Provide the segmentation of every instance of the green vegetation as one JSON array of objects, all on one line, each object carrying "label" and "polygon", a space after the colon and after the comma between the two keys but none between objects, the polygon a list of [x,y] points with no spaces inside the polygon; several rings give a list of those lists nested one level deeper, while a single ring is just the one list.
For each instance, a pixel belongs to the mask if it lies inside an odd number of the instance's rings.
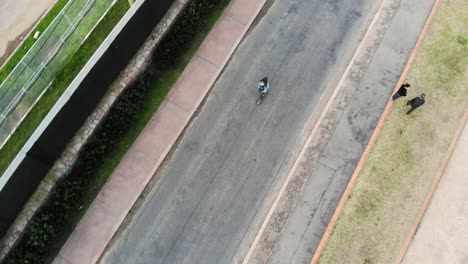
[{"label": "green vegetation", "polygon": [[8,166],[32,134],[37,127],[69,85],[91,56],[129,8],[128,1],[123,0],[119,0],[108,12],[85,42],[78,48],[74,54],[64,66],[57,74],[50,88],[44,94],[32,110],[26,117],[8,141],[0,150],[0,175],[2,175]]},{"label": "green vegetation", "polygon": [[[183,16],[191,11],[186,11],[180,16],[185,18],[177,22],[173,28],[163,40],[153,56],[155,62],[152,66],[154,73],[147,72],[142,75],[140,82],[147,83],[151,87],[146,91],[147,95],[143,98],[141,111],[131,124],[131,129],[127,129],[120,139],[106,154],[103,162],[95,173],[96,176],[93,181],[93,186],[101,186],[105,183],[127,151],[147,124],[181,74],[192,57],[198,49],[205,37],[221,15],[229,0],[192,0],[191,7],[202,1],[203,5],[207,3],[215,3],[201,13],[196,23],[191,23],[191,30],[186,30],[187,34],[182,37],[180,31],[182,27],[187,27],[188,21],[192,16]],[[90,190],[87,195],[89,204],[93,200],[99,190]],[[172,60],[165,63],[163,57],[168,54],[172,54]],[[171,52],[166,53],[172,42]]]},{"label": "green vegetation", "polygon": [[427,103],[410,115],[406,115],[405,99],[399,99],[393,103],[393,107],[361,172],[320,259],[319,263],[394,263],[409,229],[415,218],[433,178],[438,170],[455,130],[467,104],[468,92],[468,50],[467,41],[464,36],[468,36],[468,17],[466,13],[468,2],[462,0],[446,1],[441,3],[415,61],[407,77],[413,88],[410,92],[409,99],[424,92],[427,96]]},{"label": "green vegetation", "polygon": [[68,1],[69,0],[58,0],[57,2],[47,14],[39,23],[37,26],[22,44],[6,63],[4,65],[0,70],[0,83],[2,83],[8,75],[19,62],[36,41],[33,36],[36,31],[43,32],[49,25],[59,13]]},{"label": "green vegetation", "polygon": [[151,65],[151,69],[143,73],[138,80],[121,95],[99,127],[85,146],[78,159],[75,166],[67,177],[58,182],[48,202],[34,217],[27,229],[24,236],[8,257],[6,263],[40,263],[46,260],[50,261],[86,211],[125,153],[146,125],[186,66],[206,35],[222,13],[228,1],[224,0],[192,0],[184,10],[170,31],[163,39],[160,45],[153,55],[155,64]]},{"label": "green vegetation", "polygon": [[468,38],[461,36],[458,37],[458,42],[463,45],[466,46],[464,45],[468,45]]}]

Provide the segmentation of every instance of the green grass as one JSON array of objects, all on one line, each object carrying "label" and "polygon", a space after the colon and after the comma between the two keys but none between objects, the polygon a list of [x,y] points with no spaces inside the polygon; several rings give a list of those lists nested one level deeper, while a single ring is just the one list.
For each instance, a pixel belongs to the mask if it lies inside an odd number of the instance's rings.
[{"label": "green grass", "polygon": [[[221,15],[228,2],[226,0],[223,5],[218,6],[203,23],[192,42],[190,44],[181,61],[174,68],[162,73],[158,73],[152,77],[151,87],[148,95],[144,103],[142,112],[137,119],[131,129],[115,147],[106,160],[98,170],[95,178],[91,186],[103,186],[135,140],[143,130],[161,104],[164,100],[167,94],[175,83],[203,41],[205,37]],[[93,189],[89,188],[84,196],[86,197],[84,207],[88,208],[100,190],[100,188]],[[86,210],[82,210],[84,215]]]},{"label": "green grass", "polygon": [[[87,210],[100,190],[130,146],[147,124],[202,42],[204,38],[222,13],[228,1],[210,1],[203,0],[190,2],[174,26],[164,38],[152,57],[159,56],[155,63],[138,78],[133,85],[123,92],[100,125],[84,147],[74,166],[67,177],[63,178],[56,183],[49,199],[39,210],[31,220],[25,230],[24,235],[12,250],[7,258],[7,263],[30,262],[52,261],[61,247]],[[162,64],[159,58],[169,58],[169,65]],[[84,45],[80,50],[87,51]],[[51,173],[45,179],[50,179]]]},{"label": "green grass", "polygon": [[32,134],[37,127],[69,85],[88,60],[118,22],[128,9],[129,5],[127,0],[119,0],[112,8],[91,34],[87,40],[76,51],[61,70],[59,71],[50,88],[44,94],[32,110],[26,117],[11,137],[0,151],[0,176],[5,170]]},{"label": "green grass", "polygon": [[[40,77],[40,81],[35,82],[32,86],[28,88],[28,92],[22,100],[9,115],[2,125],[2,132],[0,133],[1,143],[5,140],[6,135],[14,129],[18,124],[21,117],[25,116],[28,111],[40,95],[46,89],[48,84],[56,78],[58,73],[64,66],[80,45],[89,32],[91,32],[99,20],[106,12],[110,7],[112,3],[107,0],[96,0],[92,7],[81,20],[67,40],[47,66],[42,72]],[[56,43],[58,40],[69,27],[65,19],[62,17],[54,23],[48,26],[54,30],[43,33],[43,38],[39,44],[32,47],[33,51],[25,59],[32,65],[32,70],[36,70],[39,64]],[[19,91],[22,86],[26,84],[33,75],[33,71],[24,71],[23,66],[18,69],[13,71],[11,76],[14,81],[14,85],[9,88],[6,96],[0,101],[2,112],[5,107]],[[73,20],[84,7],[87,0],[75,0],[65,7],[66,14]],[[13,80],[8,80],[9,84]]]},{"label": "green grass", "polygon": [[186,67],[208,33],[221,15],[229,1],[224,1],[222,5],[217,6],[202,22],[194,38],[189,41],[187,45],[187,49],[182,52],[181,59],[170,68],[168,68],[164,71],[159,71],[151,75],[150,87],[143,103],[142,111],[138,115],[136,119],[132,122],[132,126],[111,149],[111,150],[106,156],[101,166],[96,170],[84,189],[83,197],[81,198],[79,203],[82,207],[75,215],[71,216],[71,222],[68,228],[57,242],[56,246],[57,250],[65,241],[69,234],[79,222],[93,202],[100,191],[122,159],[130,147],[140,134],[153,116],[156,111],[164,100],[166,96]]},{"label": "green grass", "polygon": [[[71,55],[75,52],[82,42],[84,38],[92,29],[105,12],[110,6],[109,0],[96,0],[93,6],[83,19],[80,22],[78,26],[73,33],[62,47],[60,51],[56,56],[53,61],[49,64],[42,74],[43,78],[48,79],[46,80],[53,79],[56,75],[58,70],[62,69],[64,64],[68,61]],[[68,12],[74,14],[83,8],[84,4],[88,0],[80,0],[71,6]],[[64,31],[66,27],[64,25],[63,29]]]},{"label": "green grass", "polygon": [[188,43],[187,48],[183,53],[179,62],[171,68],[163,72],[154,73],[151,77],[150,89],[143,104],[143,108],[134,122],[131,129],[113,146],[111,152],[106,156],[105,161],[95,172],[90,181],[86,183],[86,187],[82,197],[79,203],[81,206],[79,211],[73,211],[77,214],[71,216],[71,222],[57,240],[53,246],[51,257],[55,255],[84,215],[87,211],[103,186],[107,181],[116,167],[127,152],[130,147],[145,127],[152,117],[189,62],[202,43],[205,37],[221,15],[228,2],[226,1],[221,5],[216,7],[202,23],[195,37]]},{"label": "green grass", "polygon": [[426,104],[408,116],[406,110],[405,99],[398,99],[394,104],[348,199],[320,259],[319,263],[394,263],[397,258],[403,242],[447,150],[455,130],[467,104],[468,92],[468,48],[466,38],[468,36],[467,19],[468,2],[462,0],[444,1],[441,4],[407,77],[407,81],[413,85],[408,99],[424,92],[427,96]]},{"label": "green grass", "polygon": [[468,45],[468,38],[463,36],[459,36],[458,38],[458,42],[462,45],[464,46]]},{"label": "green grass", "polygon": [[23,43],[3,66],[0,70],[0,83],[3,82],[8,75],[19,62],[36,41],[33,37],[34,33],[37,31],[43,32],[49,25],[62,9],[69,0],[58,0],[57,2],[51,9],[47,14],[39,23],[36,27]]}]

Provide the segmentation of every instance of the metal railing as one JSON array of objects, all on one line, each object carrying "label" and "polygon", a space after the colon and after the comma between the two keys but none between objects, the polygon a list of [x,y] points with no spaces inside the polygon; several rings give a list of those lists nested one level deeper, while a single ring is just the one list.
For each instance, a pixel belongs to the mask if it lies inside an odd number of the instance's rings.
[{"label": "metal railing", "polygon": [[[63,8],[7,77],[0,85],[0,146],[1,148],[44,92],[48,89],[58,72],[92,29],[97,21],[91,21],[77,32],[77,28],[93,7],[97,0],[70,0]],[[113,1],[99,1],[99,8],[105,10]]]}]

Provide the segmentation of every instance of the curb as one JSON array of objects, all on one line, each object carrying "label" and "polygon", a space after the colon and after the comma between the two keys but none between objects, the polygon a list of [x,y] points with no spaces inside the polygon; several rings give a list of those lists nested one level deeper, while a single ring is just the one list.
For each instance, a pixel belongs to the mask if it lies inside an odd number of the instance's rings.
[{"label": "curb", "polygon": [[[113,188],[122,188],[122,177],[116,177],[116,172],[120,166],[126,166],[124,157],[109,180],[103,188],[86,213],[92,215],[99,208],[109,209],[107,215],[93,215],[86,219],[86,214],[82,219],[56,257],[54,263],[83,263],[85,259],[89,258],[89,263],[97,263],[103,256],[111,241],[120,228],[123,222],[146,186],[183,133],[189,124],[197,110],[205,99],[213,85],[223,71],[226,65],[263,7],[267,0],[255,0],[255,6],[248,10],[253,13],[243,17],[245,22],[235,21],[243,28],[238,31],[239,35],[229,40],[232,46],[223,55],[219,61],[219,65],[211,64],[218,68],[207,79],[206,86],[200,89],[193,99],[194,104],[188,107],[179,106],[170,95],[177,83],[172,88],[168,95],[140,135],[129,149],[126,155],[133,154],[143,166],[138,169],[142,172],[139,179],[133,180],[134,190],[129,196],[122,208],[114,208],[115,219],[102,230],[96,230],[99,226],[95,220],[101,218],[105,221],[111,215],[108,200],[116,192],[106,191],[105,187],[114,184]],[[142,134],[146,131],[152,122],[169,122],[174,133],[170,135],[161,131],[152,131],[152,136],[169,137],[162,145],[157,146],[159,154],[151,159],[143,158],[144,154],[135,147],[142,138]],[[79,252],[71,245],[84,238],[93,240],[85,235],[94,231],[98,231],[99,235],[94,236],[101,241],[97,247],[83,250]],[[233,20],[229,12],[234,5],[245,7],[246,0],[232,0],[226,7],[223,13],[205,38],[205,44],[209,36],[224,17]],[[191,60],[200,59],[198,51],[204,46],[203,42]],[[178,109],[179,116],[169,114],[173,108]],[[91,224],[92,228],[86,230]],[[70,245],[66,246],[70,240]],[[115,177],[113,182],[112,177]]]},{"label": "curb", "polygon": [[[355,49],[353,54],[339,81],[333,90],[325,97],[326,101],[318,104],[317,108],[320,109],[318,115],[312,115],[306,122],[306,124],[302,131],[306,135],[304,144],[298,147],[299,153],[293,159],[292,167],[287,174],[286,178],[283,183],[279,186],[279,190],[274,198],[272,205],[268,210],[267,214],[248,249],[241,263],[242,264],[247,264],[250,260],[270,220],[276,209],[278,204],[287,188],[292,177],[300,163],[302,158],[319,128],[322,121],[325,117],[329,108],[332,104],[333,100],[341,89],[343,83],[354,62],[362,47],[363,40],[367,38],[367,36],[377,20],[378,15],[383,6],[383,0],[380,0],[379,8],[377,10],[376,14],[361,38],[360,42]],[[321,97],[320,101],[324,100]]]},{"label": "curb", "polygon": [[403,245],[397,260],[395,263],[401,264],[403,260],[409,247],[426,211],[432,199],[432,197],[437,188],[440,181],[445,171],[447,165],[450,159],[455,148],[462,131],[463,131],[466,121],[468,117],[468,109],[465,109],[465,113],[460,121],[458,126],[453,137],[439,169],[431,184],[431,185],[425,197],[421,207],[416,217],[414,222],[409,231],[406,239]]},{"label": "curb", "polygon": [[[365,162],[377,138],[390,111],[393,102],[389,100],[378,122],[360,159],[350,179],[330,221],[314,254],[310,263],[315,264],[317,263],[326,245],[343,208],[353,188]],[[433,6],[414,47],[402,72],[400,78],[395,87],[393,93],[397,91],[401,83],[405,80],[411,66],[414,61],[415,57],[432,21],[434,15],[439,6],[440,0],[435,0]]]}]

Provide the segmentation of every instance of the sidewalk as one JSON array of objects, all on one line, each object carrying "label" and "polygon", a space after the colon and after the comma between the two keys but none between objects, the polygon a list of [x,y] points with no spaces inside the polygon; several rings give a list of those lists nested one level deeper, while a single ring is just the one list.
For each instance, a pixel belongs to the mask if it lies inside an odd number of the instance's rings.
[{"label": "sidewalk", "polygon": [[464,128],[459,138],[438,186],[435,192],[405,256],[402,263],[408,264],[415,263],[466,263],[468,260],[468,194],[465,187],[468,186],[468,165],[467,161],[468,153],[468,127],[465,122]]},{"label": "sidewalk", "polygon": [[102,253],[137,199],[188,123],[233,52],[241,40],[266,0],[232,0],[221,17],[206,38],[201,47],[194,56],[167,97],[134,144],[123,159],[88,211],[62,248],[54,263],[95,263]]}]

